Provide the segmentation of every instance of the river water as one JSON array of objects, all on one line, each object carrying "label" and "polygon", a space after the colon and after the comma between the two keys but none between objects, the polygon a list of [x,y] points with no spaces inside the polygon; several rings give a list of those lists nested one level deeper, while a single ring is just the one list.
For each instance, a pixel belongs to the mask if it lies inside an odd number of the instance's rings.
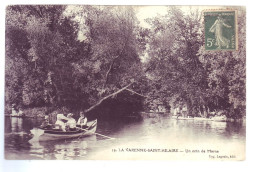
[{"label": "river water", "polygon": [[177,120],[169,116],[163,116],[157,114],[150,118],[135,119],[129,118],[113,120],[102,119],[98,119],[98,124],[96,132],[116,139],[110,139],[97,135],[81,138],[65,140],[42,142],[29,142],[32,137],[30,133],[31,128],[38,127],[41,123],[43,119],[25,118],[15,118],[5,117],[5,158],[9,160],[13,159],[18,160],[34,160],[38,159],[49,160],[58,159],[67,160],[85,160],[89,159],[94,160],[117,159],[144,160],[156,159],[177,160],[181,159],[188,160],[243,160],[245,157],[245,150],[246,130],[245,123],[231,122],[221,122],[198,120]]}]

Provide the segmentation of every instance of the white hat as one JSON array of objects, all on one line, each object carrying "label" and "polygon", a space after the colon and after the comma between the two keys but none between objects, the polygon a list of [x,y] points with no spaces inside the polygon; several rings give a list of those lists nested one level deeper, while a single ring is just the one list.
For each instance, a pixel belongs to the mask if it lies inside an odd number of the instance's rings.
[{"label": "white hat", "polygon": [[73,115],[74,114],[70,113],[66,116],[68,117],[72,117]]}]

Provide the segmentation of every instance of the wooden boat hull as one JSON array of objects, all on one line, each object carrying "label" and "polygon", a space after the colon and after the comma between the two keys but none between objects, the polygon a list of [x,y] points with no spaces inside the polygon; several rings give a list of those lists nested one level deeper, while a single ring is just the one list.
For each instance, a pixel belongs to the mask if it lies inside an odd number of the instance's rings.
[{"label": "wooden boat hull", "polygon": [[210,118],[198,117],[183,117],[179,116],[181,117],[174,116],[171,118],[179,120],[196,120],[207,121],[211,121],[214,119]]},{"label": "wooden boat hull", "polygon": [[23,115],[5,115],[5,117],[10,117],[23,118],[27,116]]},{"label": "wooden boat hull", "polygon": [[56,140],[67,139],[83,137],[89,136],[95,134],[97,126],[97,120],[90,122],[88,122],[89,129],[87,129],[76,131],[71,131],[67,132],[63,131],[54,132],[49,130],[45,130],[37,128],[36,129],[32,129],[31,132],[34,136],[31,141],[51,141]]},{"label": "wooden boat hull", "polygon": [[228,119],[224,116],[217,117],[219,116],[215,117],[212,118],[213,121],[222,122],[226,122],[227,120]]},{"label": "wooden boat hull", "polygon": [[198,117],[194,117],[194,120],[207,121],[212,121],[214,119],[210,118]]},{"label": "wooden boat hull", "polygon": [[178,120],[194,120],[194,118],[183,117],[179,116],[180,117],[174,116],[171,118]]},{"label": "wooden boat hull", "polygon": [[44,118],[44,116],[31,116],[21,115],[23,116],[17,115],[5,115],[5,117],[18,118]]},{"label": "wooden boat hull", "polygon": [[53,134],[45,133],[39,137],[39,141],[48,141],[55,140],[66,139],[75,138],[89,136],[94,134],[96,130],[96,126],[92,129],[87,131],[79,132],[81,133],[70,134],[66,134],[64,131],[64,134]]}]

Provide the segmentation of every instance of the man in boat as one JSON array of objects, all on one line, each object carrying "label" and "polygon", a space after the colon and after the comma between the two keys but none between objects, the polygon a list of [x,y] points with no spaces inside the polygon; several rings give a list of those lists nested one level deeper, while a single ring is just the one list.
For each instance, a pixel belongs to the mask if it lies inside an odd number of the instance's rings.
[{"label": "man in boat", "polygon": [[61,121],[63,120],[67,120],[68,122],[68,118],[63,115],[64,114],[57,114],[57,122],[56,120],[55,125],[59,126],[63,131],[66,131],[66,126],[65,122]]},{"label": "man in boat", "polygon": [[82,128],[86,128],[87,126],[87,116],[86,118],[83,111],[80,111],[80,118],[78,120],[77,125],[78,125]]},{"label": "man in boat", "polygon": [[67,115],[68,121],[66,123],[67,128],[68,126],[68,130],[72,131],[76,130],[76,121],[73,117],[73,115],[74,114],[70,113]]}]

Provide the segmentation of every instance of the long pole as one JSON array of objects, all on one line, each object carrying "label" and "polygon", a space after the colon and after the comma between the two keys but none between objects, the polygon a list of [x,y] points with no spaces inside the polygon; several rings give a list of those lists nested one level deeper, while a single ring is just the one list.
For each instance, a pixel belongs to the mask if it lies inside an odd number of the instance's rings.
[{"label": "long pole", "polygon": [[116,139],[108,136],[107,136],[97,133],[94,134],[107,138],[112,139]]},{"label": "long pole", "polygon": [[[95,134],[103,137],[111,139],[116,139],[114,138],[100,134],[95,132]],[[88,130],[78,127],[76,127],[77,128],[85,131],[89,131]]]}]

